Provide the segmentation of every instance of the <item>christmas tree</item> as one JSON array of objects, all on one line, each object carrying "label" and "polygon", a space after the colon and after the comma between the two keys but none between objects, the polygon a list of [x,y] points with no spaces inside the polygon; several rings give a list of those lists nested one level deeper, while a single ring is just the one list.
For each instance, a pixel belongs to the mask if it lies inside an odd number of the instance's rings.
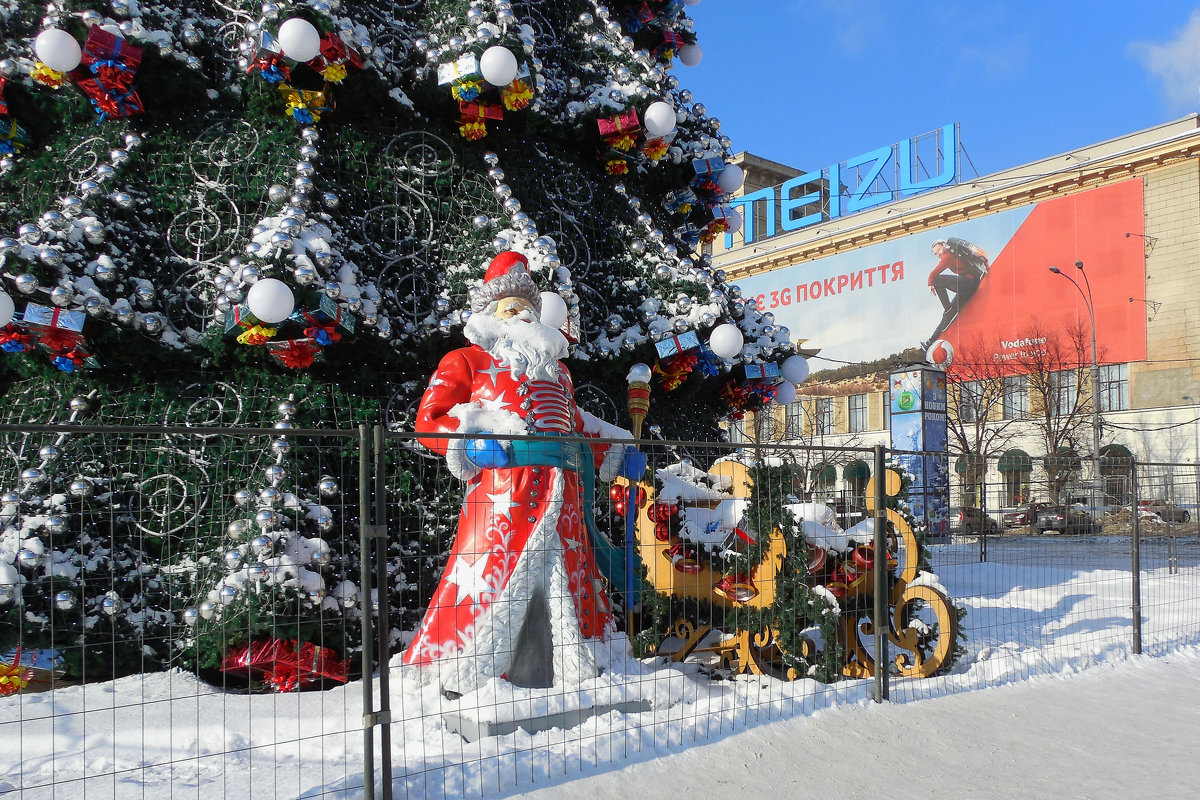
[{"label": "christmas tree", "polygon": [[[669,438],[717,438],[719,419],[770,400],[778,379],[773,363],[794,355],[785,330],[743,300],[702,255],[704,243],[741,224],[727,197],[742,184],[728,140],[675,74],[700,56],[686,2],[655,0],[602,6],[585,0],[354,0],[256,3],[245,0],[0,0],[0,324],[5,424],[70,423],[265,428],[344,428],[378,420],[410,430],[416,403],[441,353],[461,344],[469,290],[498,251],[520,251],[543,292],[543,316],[569,336],[578,402],[599,417],[619,422],[631,363],[654,363],[660,388],[647,420]],[[171,435],[153,447],[131,435],[26,431],[5,433],[8,457],[0,471],[0,649],[55,647],[78,677],[171,667],[216,668],[234,652],[248,665],[261,638],[326,647],[352,661],[365,594],[358,585],[357,455],[343,443],[267,436]],[[427,602],[453,527],[458,502],[448,475],[425,481],[420,455],[403,453],[388,462],[402,536],[389,540],[393,624],[411,630]],[[332,664],[326,677],[345,676],[345,665]]]}]

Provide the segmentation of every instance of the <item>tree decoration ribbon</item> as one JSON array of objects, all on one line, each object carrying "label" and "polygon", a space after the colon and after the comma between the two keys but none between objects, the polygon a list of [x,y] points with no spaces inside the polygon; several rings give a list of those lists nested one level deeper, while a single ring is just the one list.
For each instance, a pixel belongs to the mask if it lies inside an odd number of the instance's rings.
[{"label": "tree decoration ribbon", "polygon": [[276,329],[261,324],[257,324],[250,327],[237,336],[236,340],[238,343],[253,346],[261,346],[267,342],[276,335]]},{"label": "tree decoration ribbon", "polygon": [[0,696],[14,695],[27,687],[33,676],[33,670],[20,665],[21,648],[17,646],[12,664],[0,663]]},{"label": "tree decoration ribbon", "polygon": [[328,101],[325,91],[303,90],[298,90],[286,83],[281,83],[278,88],[284,97],[286,108],[286,113],[301,124],[312,124],[320,121],[321,114],[331,110],[331,106],[327,105]]},{"label": "tree decoration ribbon", "polygon": [[482,82],[479,80],[464,80],[453,83],[451,87],[451,94],[453,98],[461,102],[467,102],[472,101],[478,98],[482,89]]},{"label": "tree decoration ribbon", "polygon": [[257,69],[264,80],[270,84],[278,84],[290,80],[291,74],[289,67],[284,63],[282,55],[276,54],[266,54],[256,58],[247,70],[248,73]]},{"label": "tree decoration ribbon", "polygon": [[32,336],[9,322],[0,332],[0,350],[11,353],[23,353],[33,349]]},{"label": "tree decoration ribbon", "polygon": [[122,118],[142,113],[144,109],[136,90],[131,90],[118,94],[102,90],[94,94],[89,93],[91,103],[99,115],[97,125],[109,118]]},{"label": "tree decoration ribbon", "polygon": [[526,109],[530,104],[533,97],[533,92],[529,85],[520,79],[516,79],[501,91],[501,97],[505,108],[512,111]]},{"label": "tree decoration ribbon", "polygon": [[[0,155],[16,154],[21,152],[29,141],[27,132],[14,120],[10,120],[6,130],[0,129]],[[0,120],[0,126],[4,121]]]},{"label": "tree decoration ribbon", "polygon": [[328,346],[341,340],[341,334],[337,331],[333,325],[325,325],[306,328],[303,332],[305,336],[312,339],[319,345],[323,347]]},{"label": "tree decoration ribbon", "polygon": [[32,79],[52,89],[57,89],[67,82],[67,74],[53,69],[38,60],[30,75]]},{"label": "tree decoration ribbon", "polygon": [[272,357],[285,367],[298,370],[310,367],[322,352],[322,345],[313,338],[304,338],[272,342],[267,345],[268,351]]},{"label": "tree decoration ribbon", "polygon": [[696,356],[690,354],[657,362],[654,367],[654,372],[658,379],[660,384],[664,391],[671,392],[683,384],[688,379],[698,360]]}]

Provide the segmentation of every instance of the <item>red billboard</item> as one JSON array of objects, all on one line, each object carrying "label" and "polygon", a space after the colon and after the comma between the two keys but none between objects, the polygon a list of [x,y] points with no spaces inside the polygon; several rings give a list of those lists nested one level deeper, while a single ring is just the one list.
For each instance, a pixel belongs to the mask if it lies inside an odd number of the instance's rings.
[{"label": "red billboard", "polygon": [[793,339],[820,349],[816,369],[823,358],[831,364],[871,361],[944,339],[957,352],[969,349],[973,359],[986,358],[1017,372],[1028,368],[1019,363],[1038,340],[1061,336],[1068,331],[1091,333],[1087,294],[1093,301],[1099,363],[1125,363],[1146,358],[1146,325],[1145,298],[1144,204],[1142,180],[1135,179],[1026,205],[740,280],[743,292],[791,330]]}]

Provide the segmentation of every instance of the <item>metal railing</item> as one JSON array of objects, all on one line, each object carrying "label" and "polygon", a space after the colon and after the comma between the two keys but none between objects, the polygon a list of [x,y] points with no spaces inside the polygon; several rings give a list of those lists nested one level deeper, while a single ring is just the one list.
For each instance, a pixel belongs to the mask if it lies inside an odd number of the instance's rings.
[{"label": "metal railing", "polygon": [[[505,477],[465,484],[412,433],[365,425],[353,429],[103,426],[0,426],[4,458],[0,466],[0,675],[25,687],[0,697],[0,788],[18,798],[187,796],[207,798],[265,792],[274,797],[431,797],[505,794],[597,764],[644,758],[742,727],[862,698],[908,702],[1143,653],[1159,654],[1200,641],[1200,536],[1194,464],[1105,463],[1106,504],[1074,503],[1088,478],[1033,470],[992,483],[952,474],[951,498],[971,497],[982,514],[928,525],[903,508],[904,486],[877,479],[894,461],[884,449],[841,449],[650,440],[636,443],[649,462],[640,487],[596,479],[592,497],[580,493],[617,440],[558,438],[551,466],[541,445],[512,448],[541,453]],[[574,549],[595,553],[608,571],[630,551],[637,558],[632,593],[618,571],[604,574],[606,637],[537,645],[509,643],[503,652],[546,653],[554,676],[549,687],[518,686],[500,678],[508,661],[461,697],[454,690],[477,629],[460,625],[439,666],[401,663],[434,605],[453,617],[479,604],[521,622],[536,597],[556,625],[582,623],[580,597],[555,582],[556,564]],[[453,559],[468,553],[464,566],[515,540],[514,513],[542,520],[551,505],[560,517],[551,535],[531,539],[494,574],[456,572]],[[872,481],[845,488],[835,511],[827,484],[815,485],[812,464],[869,463]],[[545,590],[521,595],[508,583],[533,568]],[[1034,501],[1058,505],[1026,520],[1014,516]],[[568,651],[595,669],[562,674]]]}]

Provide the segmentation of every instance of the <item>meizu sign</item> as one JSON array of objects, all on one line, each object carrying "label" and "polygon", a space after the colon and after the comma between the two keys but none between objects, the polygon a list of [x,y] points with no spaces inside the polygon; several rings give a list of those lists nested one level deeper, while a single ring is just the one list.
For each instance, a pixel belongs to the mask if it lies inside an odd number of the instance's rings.
[{"label": "meizu sign", "polygon": [[[742,207],[744,239],[746,244],[784,232],[788,232],[868,209],[896,199],[954,183],[959,175],[959,139],[957,123],[951,123],[936,131],[912,138],[905,142],[879,148],[818,171],[810,172],[789,180],[778,187],[769,187],[731,200],[730,205]],[[921,144],[935,145],[934,172],[921,179],[918,174],[925,163],[918,161],[918,149]],[[762,202],[765,212],[765,230],[756,230],[754,203]],[[733,248],[733,236],[726,234],[725,249]]]}]

